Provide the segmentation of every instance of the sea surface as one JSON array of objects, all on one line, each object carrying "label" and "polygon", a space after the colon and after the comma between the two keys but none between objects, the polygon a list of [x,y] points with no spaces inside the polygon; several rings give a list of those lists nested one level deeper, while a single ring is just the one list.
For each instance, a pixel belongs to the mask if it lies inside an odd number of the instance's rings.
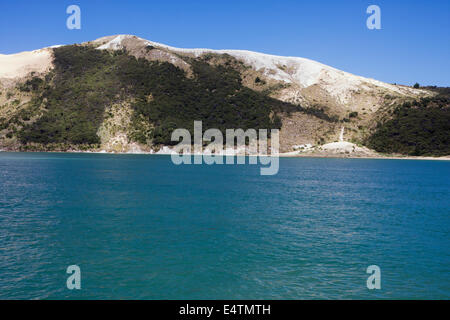
[{"label": "sea surface", "polygon": [[[259,165],[173,165],[170,156],[42,153],[0,153],[0,299],[338,299],[450,299],[450,162],[438,161],[296,158],[281,158],[279,174],[261,177]],[[81,269],[81,290],[68,290],[66,268],[75,264]],[[369,265],[378,265],[381,271],[381,290],[369,290],[366,285]]]}]

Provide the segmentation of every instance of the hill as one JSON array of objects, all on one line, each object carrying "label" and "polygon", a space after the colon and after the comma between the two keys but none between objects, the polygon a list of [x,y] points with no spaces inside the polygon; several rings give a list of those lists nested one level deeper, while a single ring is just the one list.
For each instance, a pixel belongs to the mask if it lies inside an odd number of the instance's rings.
[{"label": "hill", "polygon": [[[193,130],[193,120],[202,120],[205,128],[280,129],[281,151],[288,152],[302,144],[321,145],[337,141],[342,127],[346,128],[346,140],[361,145],[365,145],[380,152],[422,155],[448,155],[448,128],[445,124],[448,114],[448,96],[434,88],[414,88],[386,83],[353,75],[308,59],[292,57],[282,57],[239,50],[179,49],[128,35],[103,37],[80,45],[59,46],[13,55],[0,55],[0,148],[10,150],[102,150],[119,152],[156,150],[165,145],[171,145],[170,136],[175,127]],[[428,120],[426,128],[422,126],[424,119]]]}]

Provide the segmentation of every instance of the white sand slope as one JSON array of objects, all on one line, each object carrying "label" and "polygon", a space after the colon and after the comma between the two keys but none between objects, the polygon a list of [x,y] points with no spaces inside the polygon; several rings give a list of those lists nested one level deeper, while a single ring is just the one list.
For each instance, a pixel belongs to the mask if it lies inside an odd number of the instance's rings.
[{"label": "white sand slope", "polygon": [[340,142],[335,142],[326,144],[322,146],[322,149],[325,150],[335,152],[353,152],[357,150],[355,149],[359,149],[361,148],[352,143],[344,141],[338,141]]},{"label": "white sand slope", "polygon": [[30,72],[42,73],[47,72],[52,66],[52,62],[53,58],[51,49],[47,48],[38,50],[18,53],[16,54],[6,55],[0,54],[0,78],[8,79],[21,78],[26,77]]}]

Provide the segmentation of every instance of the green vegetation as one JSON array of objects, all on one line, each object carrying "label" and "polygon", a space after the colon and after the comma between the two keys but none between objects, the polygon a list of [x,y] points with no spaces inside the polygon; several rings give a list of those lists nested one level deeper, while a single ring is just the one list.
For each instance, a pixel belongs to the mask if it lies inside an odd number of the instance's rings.
[{"label": "green vegetation", "polygon": [[450,154],[450,96],[448,88],[442,88],[435,90],[441,93],[434,97],[421,99],[412,103],[407,101],[394,109],[391,119],[383,123],[379,123],[374,134],[369,137],[366,142],[368,146],[380,152],[387,153],[398,153],[416,156],[441,156]]},{"label": "green vegetation", "polygon": [[[241,128],[245,130],[249,128],[280,128],[281,122],[278,116],[270,117],[271,112],[289,111],[298,108],[294,106],[281,102],[249,89],[242,85],[240,75],[236,70],[221,65],[213,66],[201,61],[189,61],[193,67],[195,78],[191,79],[186,78],[185,73],[171,64],[150,62],[145,60],[130,60],[120,67],[120,78],[123,83],[132,84],[133,95],[137,98],[133,106],[136,118],[142,117],[155,125],[155,129],[149,138],[156,144],[173,144],[170,138],[172,131],[177,128],[185,128],[193,132],[193,120],[202,120],[204,128],[216,128],[223,130],[230,128]],[[135,137],[142,141],[146,134],[137,132]],[[153,95],[151,101],[146,98],[149,94]]]},{"label": "green vegetation", "polygon": [[[102,121],[105,106],[113,102],[120,89],[120,84],[114,73],[114,56],[89,47],[77,46],[68,46],[55,49],[55,69],[50,81],[52,85],[45,86],[34,103],[36,106],[42,104],[46,98],[45,106],[47,110],[38,120],[31,124],[25,126],[19,134],[19,138],[23,144],[31,142],[47,145],[51,143],[84,144],[96,144],[100,142],[96,132]],[[30,83],[25,83],[23,90],[44,87],[41,83],[34,78]]]},{"label": "green vegetation", "polygon": [[256,83],[254,84],[265,85],[266,83],[266,81],[261,79],[262,78],[256,77],[254,82]]},{"label": "green vegetation", "polygon": [[[328,116],[321,110],[307,109],[277,100],[243,86],[240,75],[234,66],[240,66],[239,62],[230,56],[224,55],[225,64],[213,65],[204,60],[187,59],[193,68],[194,78],[187,78],[184,71],[169,63],[137,59],[123,51],[110,52],[95,49],[91,47],[74,45],[54,49],[55,70],[43,80],[35,77],[22,85],[19,89],[26,92],[34,92],[34,97],[29,108],[16,120],[24,128],[17,133],[22,144],[33,143],[45,145],[96,145],[100,143],[97,131],[103,120],[105,108],[121,101],[129,101],[134,111],[131,139],[142,143],[171,144],[171,132],[177,128],[185,128],[193,132],[193,120],[202,120],[204,129],[215,128],[222,130],[229,128],[258,128],[272,129],[281,127],[281,121],[279,116],[280,112],[303,111],[328,120]],[[38,113],[40,107],[44,108],[44,113],[34,121],[26,122]],[[142,126],[143,120],[151,124],[154,129],[149,131]]]},{"label": "green vegetation", "polygon": [[18,87],[19,90],[25,92],[31,92],[31,91],[35,92],[39,90],[43,84],[44,82],[44,80],[38,77],[33,77],[32,79],[28,80],[23,84]]}]

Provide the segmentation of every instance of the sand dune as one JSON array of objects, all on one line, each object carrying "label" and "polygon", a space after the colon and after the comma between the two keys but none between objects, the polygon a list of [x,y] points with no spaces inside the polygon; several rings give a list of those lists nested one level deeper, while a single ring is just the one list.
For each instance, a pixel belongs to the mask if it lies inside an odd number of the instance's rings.
[{"label": "sand dune", "polygon": [[47,48],[38,50],[18,53],[17,54],[5,55],[0,54],[0,78],[11,79],[18,78],[22,78],[26,76],[32,72],[41,73],[48,71],[51,67],[53,58],[51,49]]}]

